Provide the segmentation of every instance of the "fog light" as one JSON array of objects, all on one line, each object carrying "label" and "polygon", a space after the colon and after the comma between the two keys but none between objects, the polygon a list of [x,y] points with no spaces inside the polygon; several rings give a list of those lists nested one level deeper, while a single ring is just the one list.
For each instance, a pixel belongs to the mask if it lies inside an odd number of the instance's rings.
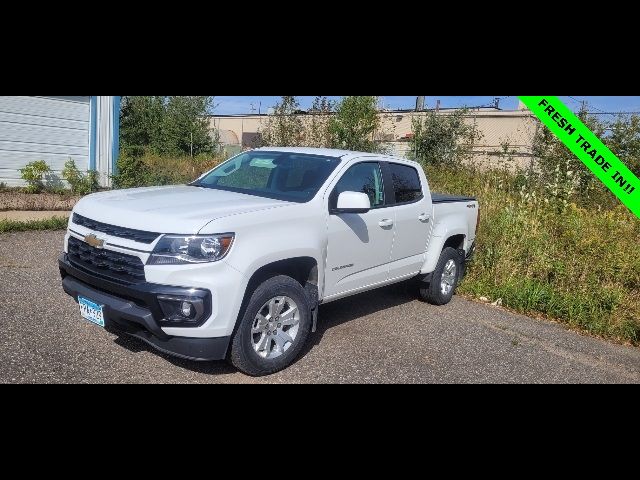
[{"label": "fog light", "polygon": [[183,301],[181,305],[181,312],[184,317],[190,318],[192,315],[193,308],[191,303],[184,301]]},{"label": "fog light", "polygon": [[167,324],[171,326],[196,326],[200,322],[210,313],[210,309],[206,308],[205,303],[205,299],[194,296],[183,296],[157,295],[158,302],[164,316],[164,318],[158,319],[161,324]]}]

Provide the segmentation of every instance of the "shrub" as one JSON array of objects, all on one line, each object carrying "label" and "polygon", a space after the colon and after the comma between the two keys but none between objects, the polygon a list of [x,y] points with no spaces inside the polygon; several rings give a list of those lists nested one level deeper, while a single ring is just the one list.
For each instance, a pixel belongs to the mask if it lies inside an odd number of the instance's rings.
[{"label": "shrub", "polygon": [[185,184],[192,181],[224,160],[223,156],[216,156],[200,155],[193,158],[189,156],[177,157],[167,157],[150,153],[148,153],[140,157],[121,156],[117,162],[118,173],[112,177],[114,188],[131,188],[147,186]]},{"label": "shrub", "polygon": [[45,230],[62,230],[67,228],[69,218],[56,216],[49,219],[28,221],[24,222],[23,221],[5,220],[7,219],[0,220],[0,233],[29,231],[38,230],[38,231]]},{"label": "shrub", "polygon": [[113,175],[112,179],[113,183],[113,187],[117,189],[130,188],[149,185],[149,171],[143,160],[139,157],[135,156],[120,156],[117,162],[117,174]]},{"label": "shrub", "polygon": [[95,171],[88,171],[85,173],[80,172],[73,159],[69,159],[66,163],[62,172],[62,176],[69,184],[74,194],[85,195],[97,190],[99,187],[99,174]]},{"label": "shrub", "polygon": [[473,144],[480,139],[481,135],[474,124],[467,123],[468,110],[461,109],[449,114],[439,114],[430,110],[423,116],[418,116],[412,120],[413,135],[410,142],[410,157],[415,160],[425,165],[430,164],[460,164],[471,157]]},{"label": "shrub", "polygon": [[43,160],[30,162],[23,168],[19,170],[21,174],[21,178],[28,183],[26,190],[29,193],[37,193],[45,189],[43,179],[45,175],[51,172],[49,165]]}]

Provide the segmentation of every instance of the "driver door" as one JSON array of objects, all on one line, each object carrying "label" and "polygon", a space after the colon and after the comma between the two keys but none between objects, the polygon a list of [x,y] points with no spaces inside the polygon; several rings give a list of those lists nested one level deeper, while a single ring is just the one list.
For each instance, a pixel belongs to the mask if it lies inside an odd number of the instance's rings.
[{"label": "driver door", "polygon": [[[394,233],[394,215],[393,208],[386,208],[385,199],[385,192],[380,164],[376,161],[367,161],[357,163],[349,167],[336,183],[329,196],[328,242],[325,275],[324,299],[339,297],[349,292],[363,290],[372,285],[384,282],[388,279],[389,265]],[[338,195],[344,191],[365,192],[369,197],[372,209],[366,213],[362,214],[335,212]]]}]

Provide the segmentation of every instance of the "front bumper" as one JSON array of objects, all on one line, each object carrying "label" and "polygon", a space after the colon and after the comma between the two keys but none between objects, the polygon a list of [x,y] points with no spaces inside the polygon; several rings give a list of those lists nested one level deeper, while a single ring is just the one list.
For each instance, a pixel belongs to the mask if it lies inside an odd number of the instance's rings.
[{"label": "front bumper", "polygon": [[210,305],[212,296],[208,290],[198,290],[147,283],[131,285],[125,285],[98,278],[76,267],[69,262],[66,254],[62,254],[59,259],[59,265],[64,291],[77,301],[79,295],[86,297],[104,306],[105,328],[125,333],[140,339],[158,350],[171,355],[192,360],[220,360],[225,359],[230,337],[198,338],[166,335],[158,323],[165,317],[157,300],[157,295],[176,296],[201,295]]}]

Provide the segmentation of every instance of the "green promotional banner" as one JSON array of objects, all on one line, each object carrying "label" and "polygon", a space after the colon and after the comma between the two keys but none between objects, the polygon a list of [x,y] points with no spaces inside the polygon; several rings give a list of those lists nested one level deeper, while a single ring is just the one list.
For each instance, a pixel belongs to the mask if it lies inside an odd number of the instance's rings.
[{"label": "green promotional banner", "polygon": [[566,146],[574,154],[640,219],[640,181],[580,120],[576,115],[555,96],[519,96],[522,101]]}]

